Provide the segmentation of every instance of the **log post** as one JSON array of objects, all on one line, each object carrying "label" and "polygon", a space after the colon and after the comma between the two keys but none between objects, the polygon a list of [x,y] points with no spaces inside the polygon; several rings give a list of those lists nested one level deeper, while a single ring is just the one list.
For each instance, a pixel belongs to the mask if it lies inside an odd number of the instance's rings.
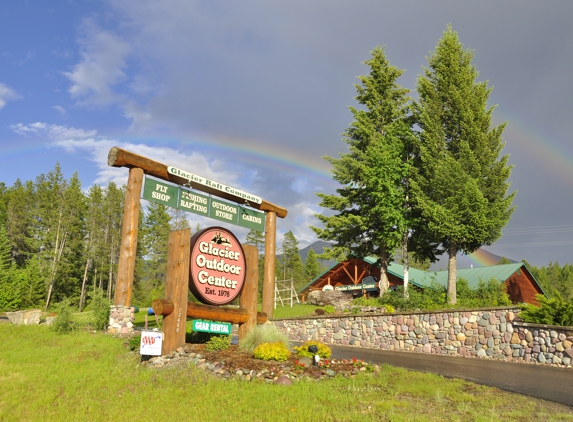
[{"label": "log post", "polygon": [[126,189],[120,254],[118,266],[118,273],[114,298],[114,305],[119,306],[130,306],[131,302],[137,245],[138,229],[140,206],[140,198],[143,180],[143,170],[140,168],[131,168]]},{"label": "log post", "polygon": [[242,290],[239,303],[240,308],[246,310],[248,316],[248,320],[239,326],[238,336],[240,340],[244,338],[247,333],[257,325],[258,282],[258,250],[256,246],[250,245],[243,245],[243,249],[246,261],[246,274],[245,283]]},{"label": "log post", "polygon": [[275,275],[275,260],[276,238],[276,212],[269,211],[266,216],[265,235],[265,250],[264,273],[262,299],[262,311],[272,320],[274,309],[274,297]]},{"label": "log post", "polygon": [[187,294],[189,278],[189,267],[190,245],[191,233],[190,229],[186,229],[170,232],[169,236],[165,294],[166,299],[173,303],[172,312],[163,318],[163,330],[165,335],[162,347],[162,355],[169,354],[185,344],[187,304]]}]

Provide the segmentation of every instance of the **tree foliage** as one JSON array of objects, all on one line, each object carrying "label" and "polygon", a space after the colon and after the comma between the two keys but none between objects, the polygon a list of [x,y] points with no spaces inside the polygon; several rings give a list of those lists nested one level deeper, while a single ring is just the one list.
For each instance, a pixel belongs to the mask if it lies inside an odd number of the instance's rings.
[{"label": "tree foliage", "polygon": [[471,253],[483,245],[490,245],[500,237],[502,229],[508,221],[513,211],[512,202],[515,193],[507,194],[511,168],[508,164],[508,155],[499,157],[503,148],[502,135],[505,124],[492,128],[491,119],[493,107],[488,108],[487,102],[491,91],[486,82],[476,82],[478,72],[472,64],[473,53],[464,49],[456,33],[449,26],[427,61],[429,65],[418,80],[419,102],[416,106],[416,121],[421,131],[415,150],[417,172],[412,184],[416,204],[429,230],[429,234],[448,251],[450,261],[449,266],[448,298],[450,303],[456,303],[456,275],[455,257],[458,252]]},{"label": "tree foliage", "polygon": [[341,154],[340,158],[325,157],[332,165],[333,179],[341,184],[335,194],[317,194],[321,199],[321,206],[335,211],[335,215],[316,214],[317,218],[323,223],[324,228],[312,227],[320,239],[336,241],[335,249],[344,254],[348,251],[352,256],[363,257],[371,255],[378,257],[381,265],[382,294],[388,287],[387,268],[393,253],[401,244],[409,225],[408,218],[405,208],[407,197],[404,180],[409,176],[409,166],[408,155],[413,136],[407,121],[408,90],[398,85],[396,81],[402,75],[403,71],[391,65],[387,59],[383,48],[377,47],[372,52],[372,57],[364,63],[371,69],[368,75],[359,77],[360,84],[355,85],[357,93],[356,99],[361,108],[350,107],[354,120],[344,133],[344,139],[349,147],[349,152]]}]

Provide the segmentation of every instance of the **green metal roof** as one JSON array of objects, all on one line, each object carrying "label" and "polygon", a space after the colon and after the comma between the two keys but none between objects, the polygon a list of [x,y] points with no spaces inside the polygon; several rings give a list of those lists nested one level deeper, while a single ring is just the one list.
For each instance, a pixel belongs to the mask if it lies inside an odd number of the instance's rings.
[{"label": "green metal roof", "polygon": [[[543,289],[524,263],[509,264],[463,269],[457,269],[456,273],[457,279],[463,278],[468,281],[468,284],[471,289],[477,289],[479,284],[480,280],[489,281],[492,277],[503,283],[516,272],[522,268],[526,269],[545,296],[547,296]],[[433,280],[434,281],[447,288],[448,271],[428,272],[410,267],[409,272],[409,283],[421,288],[430,287]],[[388,265],[388,272],[403,280],[403,265],[393,262]],[[319,278],[338,264],[335,264],[321,274],[298,291],[300,293],[309,287]],[[362,260],[371,265],[377,261],[377,257],[367,257]]]}]

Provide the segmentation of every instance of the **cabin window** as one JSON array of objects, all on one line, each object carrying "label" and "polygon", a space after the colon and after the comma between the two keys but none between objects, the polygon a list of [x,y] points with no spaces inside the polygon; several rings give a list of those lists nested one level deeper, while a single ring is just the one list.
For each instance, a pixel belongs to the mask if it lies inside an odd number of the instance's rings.
[{"label": "cabin window", "polygon": [[518,269],[517,271],[517,275],[520,276],[521,276],[521,269]]}]

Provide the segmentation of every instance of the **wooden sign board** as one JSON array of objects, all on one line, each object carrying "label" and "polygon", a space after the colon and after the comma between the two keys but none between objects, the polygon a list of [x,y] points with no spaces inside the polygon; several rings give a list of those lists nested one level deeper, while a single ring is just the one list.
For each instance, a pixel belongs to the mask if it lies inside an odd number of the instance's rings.
[{"label": "wooden sign board", "polygon": [[265,229],[265,213],[260,211],[237,204],[233,204],[226,201],[213,198],[188,189],[158,181],[152,178],[145,176],[145,183],[142,198],[152,202],[159,203],[167,206],[211,218],[220,221],[263,232]]}]

